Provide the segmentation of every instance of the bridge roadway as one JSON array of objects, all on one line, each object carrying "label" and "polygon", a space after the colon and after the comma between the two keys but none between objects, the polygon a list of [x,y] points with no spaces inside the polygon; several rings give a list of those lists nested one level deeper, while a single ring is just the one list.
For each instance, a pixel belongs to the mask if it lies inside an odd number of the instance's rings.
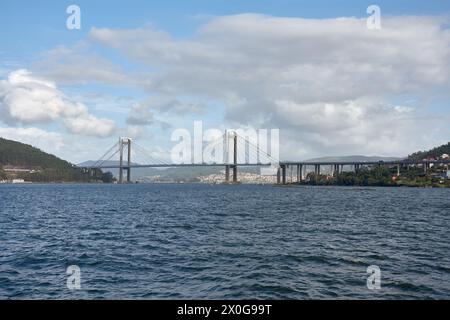
[{"label": "bridge roadway", "polygon": [[[304,178],[304,172],[308,166],[314,166],[314,173],[320,174],[322,166],[331,166],[331,175],[338,174],[343,171],[344,166],[351,166],[356,170],[364,166],[373,166],[377,165],[390,166],[397,166],[397,174],[400,175],[400,168],[403,166],[423,166],[425,174],[429,168],[431,164],[446,165],[450,164],[450,159],[432,160],[412,160],[404,159],[402,160],[380,161],[329,161],[315,162],[303,161],[299,162],[293,161],[285,161],[278,163],[235,163],[231,164],[227,163],[203,163],[181,164],[169,164],[165,163],[157,164],[131,164],[126,163],[114,165],[109,165],[87,166],[81,168],[88,169],[113,169],[126,170],[130,171],[131,168],[165,168],[188,167],[225,167],[226,182],[230,180],[230,169],[233,169],[233,182],[237,182],[237,167],[267,167],[273,165],[278,167],[277,178],[278,183],[286,184],[286,172],[288,168],[297,168],[297,181],[301,182]],[[130,174],[128,174],[127,181],[130,181]]]},{"label": "bridge roadway", "polygon": [[431,164],[450,164],[450,159],[432,160],[416,160],[400,159],[402,160],[378,161],[318,161],[320,162],[302,161],[299,162],[295,161],[286,161],[280,162],[280,165],[312,165],[310,166],[317,165],[344,165],[348,166],[359,165],[392,165],[392,166],[400,164],[401,165],[408,165]]},{"label": "bridge roadway", "polygon": [[[331,166],[335,165],[354,166],[385,165],[391,166],[400,165],[411,165],[434,164],[450,164],[450,159],[434,160],[406,160],[378,161],[321,161],[317,162],[305,161],[282,161],[278,163],[274,163],[274,165],[282,167],[283,166],[293,166],[297,165],[310,166]],[[160,168],[183,167],[216,167],[235,166],[244,167],[267,166],[271,166],[273,163],[239,163],[235,164],[231,163],[208,163],[174,164],[162,163],[160,164],[144,164],[102,165],[84,166],[80,168],[91,169],[108,169],[131,168]]]},{"label": "bridge roadway", "polygon": [[[133,164],[127,165],[125,164],[121,166],[119,165],[109,165],[91,166],[87,166],[81,167],[87,169],[117,169],[124,168],[122,169],[131,168],[161,168],[184,167],[218,167],[235,166],[235,164],[228,164],[224,163],[220,164],[214,163],[194,163],[192,164],[142,164],[144,165],[138,164]],[[264,166],[270,166],[270,163],[245,163],[239,164],[238,162],[237,166],[247,167]]]}]

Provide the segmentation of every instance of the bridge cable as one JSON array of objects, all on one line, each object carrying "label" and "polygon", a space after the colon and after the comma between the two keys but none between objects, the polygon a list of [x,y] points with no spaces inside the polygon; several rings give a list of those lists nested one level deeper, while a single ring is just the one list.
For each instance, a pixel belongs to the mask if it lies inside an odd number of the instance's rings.
[{"label": "bridge cable", "polygon": [[[93,165],[90,166],[93,167],[98,167],[98,163],[112,151],[118,144],[119,143],[115,143],[109,150],[108,148],[108,151],[104,154],[96,161],[95,161]],[[103,164],[105,161],[102,162],[102,163]],[[117,152],[119,151],[118,149]]]}]

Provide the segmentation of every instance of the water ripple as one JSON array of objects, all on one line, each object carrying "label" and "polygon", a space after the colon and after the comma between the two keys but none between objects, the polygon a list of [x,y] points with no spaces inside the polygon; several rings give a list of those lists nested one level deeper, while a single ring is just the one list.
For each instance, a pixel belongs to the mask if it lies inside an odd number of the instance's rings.
[{"label": "water ripple", "polygon": [[[105,299],[109,298],[164,299],[313,299],[446,299],[450,298],[450,191],[441,189],[309,187],[275,188],[271,186],[167,185],[0,185],[0,298],[33,299]],[[66,268],[70,265],[79,265],[82,273],[82,291],[69,291],[66,286]],[[368,291],[366,267],[377,264],[382,270],[382,290]]]}]

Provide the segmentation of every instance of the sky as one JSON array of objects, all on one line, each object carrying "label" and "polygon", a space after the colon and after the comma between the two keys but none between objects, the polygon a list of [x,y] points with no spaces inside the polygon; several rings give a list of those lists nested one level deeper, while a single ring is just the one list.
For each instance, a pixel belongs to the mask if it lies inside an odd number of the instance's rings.
[{"label": "sky", "polygon": [[[449,111],[450,73],[450,1],[317,1],[263,0],[245,1],[223,0],[182,1],[43,1],[1,0],[0,12],[0,136],[31,144],[74,163],[97,159],[122,136],[129,136],[157,157],[166,159],[174,145],[171,135],[179,127],[192,131],[194,121],[202,121],[204,128],[280,129],[280,159],[285,160],[301,160],[322,156],[359,155],[402,156],[450,141]],[[70,15],[66,11],[71,4],[80,7],[81,29],[68,29],[66,22]],[[367,19],[372,15],[366,11],[371,4],[380,7],[380,28],[368,28]]]}]

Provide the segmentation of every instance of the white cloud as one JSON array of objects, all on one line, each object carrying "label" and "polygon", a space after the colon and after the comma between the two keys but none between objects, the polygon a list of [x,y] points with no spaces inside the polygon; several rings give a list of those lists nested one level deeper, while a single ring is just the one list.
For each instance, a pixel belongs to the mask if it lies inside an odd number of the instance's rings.
[{"label": "white cloud", "polygon": [[90,114],[87,107],[81,103],[72,101],[50,81],[36,77],[30,72],[24,69],[20,69],[10,73],[7,79],[0,81],[0,107],[1,115],[0,120],[9,124],[23,124],[50,123],[60,120],[71,133],[84,135],[105,137],[111,135],[116,129],[115,123],[111,120],[98,118]]},{"label": "white cloud", "polygon": [[44,53],[39,61],[33,64],[33,70],[46,77],[61,84],[75,84],[98,83],[105,83],[117,85],[131,84],[135,82],[136,77],[130,77],[118,66],[112,63],[98,54],[89,51],[89,46],[83,42],[76,45],[72,48],[68,48],[63,46],[58,47]]},{"label": "white cloud", "polygon": [[126,136],[128,137],[132,137],[132,139],[138,139],[143,137],[146,132],[145,127],[138,125],[128,125],[126,129]]},{"label": "white cloud", "polygon": [[[213,18],[189,39],[174,39],[167,33],[149,28],[120,30],[94,28],[90,32],[92,40],[125,53],[132,59],[155,69],[146,82],[146,91],[167,97],[194,96],[226,103],[228,121],[237,124],[280,128],[285,140],[283,144],[292,146],[281,150],[285,157],[302,155],[305,149],[311,155],[331,153],[359,153],[366,152],[390,155],[402,155],[417,148],[436,143],[424,135],[410,139],[410,135],[419,125],[429,132],[445,127],[443,122],[420,119],[419,111],[408,106],[397,107],[390,104],[389,98],[396,95],[426,96],[440,88],[449,89],[450,31],[444,26],[449,21],[440,17],[384,17],[382,30],[370,30],[366,28],[366,20],[353,18],[320,19],[283,18],[251,14]],[[449,132],[443,128],[440,134]]]},{"label": "white cloud", "polygon": [[107,137],[111,135],[115,130],[115,122],[111,120],[107,119],[99,119],[92,115],[88,114],[84,114],[79,117],[71,117],[64,119],[64,123],[71,133],[83,135],[103,137]]},{"label": "white cloud", "polygon": [[8,79],[0,82],[0,95],[2,99],[1,105],[5,115],[11,121],[17,121],[25,123],[44,122],[48,122],[56,120],[64,108],[65,102],[62,94],[58,91],[53,83],[37,78],[32,78],[30,73],[25,70],[18,70],[9,74]]},{"label": "white cloud", "polygon": [[128,125],[135,126],[143,126],[150,125],[155,122],[154,121],[154,116],[150,109],[148,105],[141,103],[133,103],[132,107],[131,108],[130,113],[126,121]]},{"label": "white cloud", "polygon": [[[431,94],[449,89],[450,47],[450,32],[445,26],[450,21],[441,17],[383,17],[382,30],[367,30],[365,19],[347,18],[323,19],[284,18],[252,14],[210,18],[193,36],[181,39],[172,37],[169,33],[149,28],[118,30],[103,28],[92,28],[88,41],[69,49],[60,47],[46,53],[43,60],[32,66],[46,79],[41,79],[25,71],[11,73],[7,80],[0,81],[0,120],[9,124],[62,123],[71,133],[98,136],[108,136],[115,132],[114,121],[96,118],[79,99],[67,98],[49,78],[58,83],[79,84],[97,83],[133,86],[146,90],[151,96],[133,107],[134,100],[114,102],[103,98],[97,101],[81,100],[95,110],[106,110],[115,104],[117,112],[128,113],[127,126],[119,130],[139,137],[154,124],[189,121],[189,115],[217,118],[216,106],[225,106],[224,127],[246,126],[281,129],[282,158],[302,158],[322,155],[363,153],[367,154],[402,155],[440,143],[449,132],[446,118],[438,114],[438,119],[427,117],[427,109],[409,106],[407,102],[390,101],[391,97],[401,96],[403,100],[431,101]],[[98,51],[98,44],[115,49],[129,57],[126,66],[137,64],[139,73],[126,72],[103,56],[105,47]],[[419,126],[422,134],[416,134]]]}]

